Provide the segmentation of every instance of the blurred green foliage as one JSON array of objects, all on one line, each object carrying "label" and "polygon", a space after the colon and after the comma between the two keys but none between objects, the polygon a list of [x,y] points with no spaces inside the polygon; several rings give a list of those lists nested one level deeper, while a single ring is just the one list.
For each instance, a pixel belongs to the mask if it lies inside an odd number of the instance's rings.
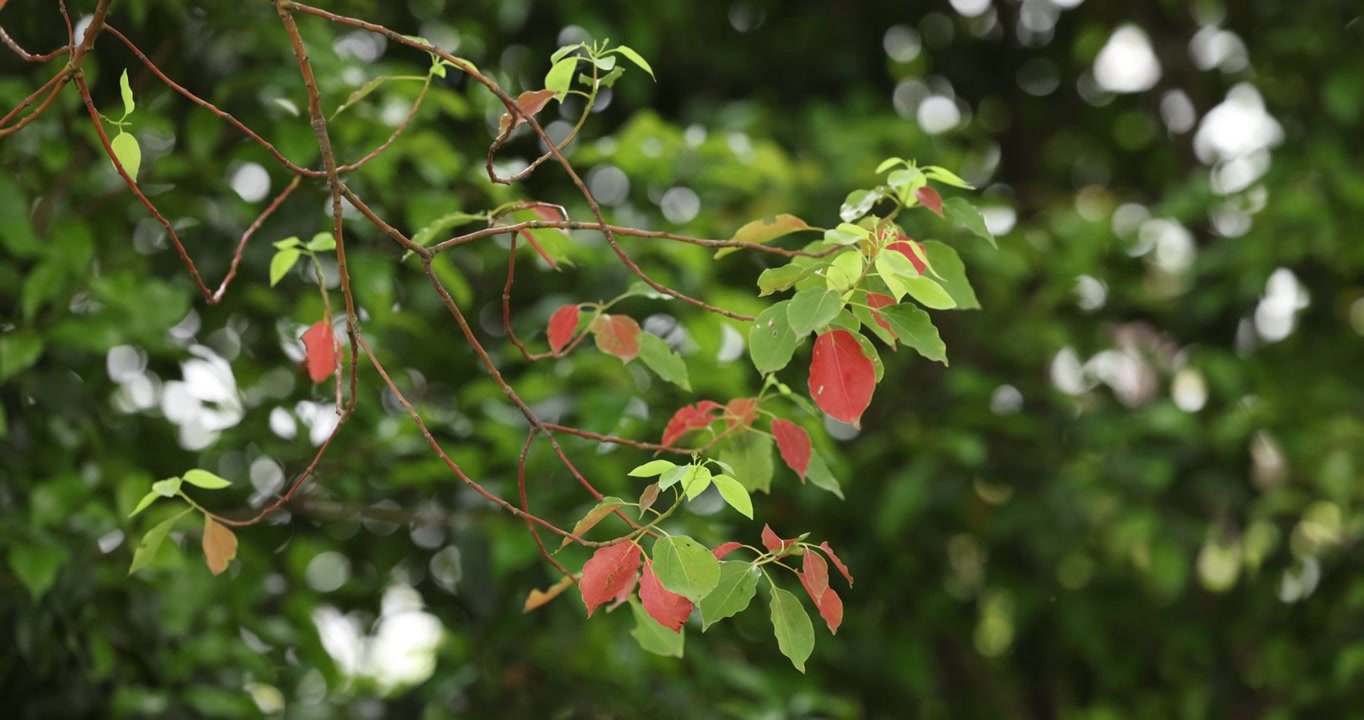
[{"label": "blurred green foliage", "polygon": [[[617,222],[724,238],[750,219],[781,211],[831,225],[847,189],[866,186],[887,154],[955,168],[984,187],[1001,250],[958,238],[984,312],[938,315],[952,367],[886,352],[887,375],[857,437],[814,434],[844,483],[845,503],[781,474],[757,509],[780,532],[830,540],[859,578],[838,636],[823,634],[803,676],[779,655],[761,611],[691,636],[681,662],[643,653],[624,609],[587,621],[573,592],[526,616],[517,612],[528,590],[554,582],[522,525],[455,482],[368,368],[358,413],[321,465],[315,487],[268,523],[241,532],[239,563],[213,578],[188,532],[137,576],[125,577],[135,540],[171,508],[126,517],[153,480],[203,466],[235,482],[210,499],[225,514],[262,503],[303,468],[330,415],[330,385],[308,384],[294,338],[321,314],[319,297],[298,272],[269,290],[270,241],[327,229],[326,190],[308,182],[260,229],[223,304],[199,302],[173,249],[113,172],[73,91],[0,148],[0,596],[8,649],[0,658],[0,695],[19,717],[587,717],[1070,718],[1345,717],[1364,700],[1364,581],[1353,549],[1364,530],[1364,243],[1364,174],[1356,152],[1364,103],[1364,24],[1349,3],[1101,2],[810,3],[342,1],[327,7],[429,38],[492,73],[510,92],[537,88],[559,43],[607,37],[640,50],[659,77],[623,79],[571,154]],[[505,497],[514,495],[521,422],[474,360],[416,266],[362,220],[347,224],[352,273],[369,340],[465,471]],[[684,324],[693,341],[693,396],[598,353],[529,368],[499,336],[505,246],[492,241],[443,256],[436,268],[496,351],[503,372],[540,411],[596,431],[653,439],[676,406],[750,394],[758,379],[745,363],[720,361],[731,323],[659,300],[631,300],[630,314]],[[123,68],[137,97],[142,187],[172,220],[210,283],[222,277],[240,234],[288,179],[260,147],[157,82],[113,37],[102,37],[85,69],[98,104],[115,116]],[[174,79],[232,113],[298,164],[318,163],[300,82],[271,4],[120,0],[110,18]],[[487,183],[482,160],[502,108],[451,71],[398,142],[351,180],[353,190],[410,233],[444,215],[527,196],[586,212],[559,170],[547,166],[513,189]],[[629,279],[597,237],[573,236],[574,268],[553,274],[522,247],[517,333],[535,340],[556,306],[615,294]],[[743,313],[761,309],[753,283],[768,259],[628,238],[624,242],[659,281]],[[299,21],[329,107],[378,75],[424,73],[427,58],[310,17]],[[389,82],[337,118],[330,128],[340,156],[352,160],[384,140],[420,85]],[[531,479],[533,510],[567,524],[591,501],[539,445]],[[66,31],[52,3],[8,3],[0,24],[31,52],[60,46]],[[1102,57],[1125,22],[1142,28],[1161,72],[1146,82],[1132,53],[1105,68],[1146,87],[1130,94],[1105,91]],[[637,454],[566,443],[604,492],[627,494]],[[0,107],[12,107],[56,71],[0,53]],[[755,541],[759,530],[730,512],[689,518],[698,539]],[[671,188],[695,192],[700,213],[664,215]],[[536,152],[523,129],[502,160]],[[439,644],[394,658],[407,640],[436,637]],[[926,240],[944,227],[926,223],[909,231]],[[94,3],[72,2],[77,21]]]}]

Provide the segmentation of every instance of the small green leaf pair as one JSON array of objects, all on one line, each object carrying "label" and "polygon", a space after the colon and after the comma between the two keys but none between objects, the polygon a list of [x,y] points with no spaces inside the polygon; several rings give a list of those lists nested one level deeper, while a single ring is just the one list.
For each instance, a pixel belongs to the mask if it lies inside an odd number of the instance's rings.
[{"label": "small green leaf pair", "polygon": [[[661,490],[680,484],[687,499],[693,500],[713,484],[727,503],[748,518],[753,519],[753,506],[748,490],[737,479],[727,474],[715,474],[703,464],[678,465],[662,459],[648,462],[633,469],[628,474],[633,477],[659,477],[658,485]],[[727,472],[733,473],[733,468],[716,460],[711,460]]]},{"label": "small green leaf pair", "polygon": [[308,243],[303,244],[297,236],[291,237],[272,243],[277,250],[271,261],[270,268],[270,284],[273,288],[295,265],[300,258],[305,255],[315,259],[315,253],[333,251],[336,247],[335,237],[330,233],[317,233]]}]

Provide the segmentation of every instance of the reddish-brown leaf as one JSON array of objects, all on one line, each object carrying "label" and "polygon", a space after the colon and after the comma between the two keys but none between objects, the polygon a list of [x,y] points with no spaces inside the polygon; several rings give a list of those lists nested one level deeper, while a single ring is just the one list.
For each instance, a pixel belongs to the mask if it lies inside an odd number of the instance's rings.
[{"label": "reddish-brown leaf", "polygon": [[725,407],[725,417],[727,425],[732,428],[737,424],[741,429],[749,427],[757,418],[758,410],[758,400],[754,398],[737,398],[730,401]]},{"label": "reddish-brown leaf", "polygon": [[[531,206],[530,210],[538,217],[545,221],[552,222],[565,221],[569,218],[563,212],[561,207],[549,204],[541,203]],[[568,235],[568,230],[561,228],[559,230],[563,235]]]},{"label": "reddish-brown leaf", "polygon": [[781,457],[786,464],[804,480],[811,458],[811,442],[808,434],[804,429],[792,422],[781,418],[777,418],[772,421],[771,428]]},{"label": "reddish-brown leaf", "polygon": [[658,482],[654,482],[647,486],[641,494],[638,504],[640,517],[643,517],[644,513],[656,502],[660,492],[660,486]]},{"label": "reddish-brown leaf", "polygon": [[806,573],[797,572],[798,577],[828,626],[832,634],[836,634],[843,618],[843,606],[840,598],[834,590],[826,585],[817,598],[810,579]]},{"label": "reddish-brown leaf", "polygon": [[875,387],[875,370],[872,362],[863,352],[856,338],[848,330],[836,329],[820,334],[814,344],[808,386],[811,396],[822,410],[839,421],[860,427],[860,418],[870,403]]},{"label": "reddish-brown leaf", "polygon": [[[515,102],[526,116],[533,116],[543,109],[548,102],[553,99],[556,93],[552,90],[523,91],[517,98]],[[525,122],[524,117],[517,117],[514,124],[510,113],[504,112],[500,120],[499,133],[506,131],[509,124],[515,127]]]},{"label": "reddish-brown leaf", "polygon": [[723,408],[717,403],[706,400],[679,409],[666,425],[661,444],[669,447],[691,429],[707,427],[715,418],[715,411]]},{"label": "reddish-brown leaf", "polygon": [[812,597],[820,597],[829,586],[828,564],[819,554],[808,550],[803,557],[803,574],[807,581]]},{"label": "reddish-brown leaf", "polygon": [[771,529],[769,525],[765,524],[761,534],[762,541],[766,549],[772,552],[776,552],[793,546],[798,543],[798,539],[783,539],[777,536]]},{"label": "reddish-brown leaf", "polygon": [[566,576],[546,590],[532,589],[527,597],[523,606],[523,614],[542,606],[552,600],[573,584],[573,577]]},{"label": "reddish-brown leaf", "polygon": [[558,353],[570,342],[576,330],[580,315],[580,309],[578,305],[565,305],[554,312],[548,323],[548,339],[553,352]]},{"label": "reddish-brown leaf", "polygon": [[237,539],[231,530],[206,515],[202,542],[202,546],[207,565],[214,575],[218,575],[225,571],[232,559],[236,556],[238,545]]},{"label": "reddish-brown leaf", "polygon": [[609,611],[627,602],[629,598],[634,591],[638,583],[639,573],[632,570],[628,575],[628,577],[621,589],[612,599],[612,604],[606,609]]},{"label": "reddish-brown leaf", "polygon": [[943,208],[943,201],[938,191],[930,187],[925,186],[918,189],[915,194],[920,204],[941,217],[944,217]]},{"label": "reddish-brown leaf", "polygon": [[888,295],[877,293],[868,293],[867,300],[867,304],[872,309],[870,313],[879,326],[888,331],[894,337],[898,339],[898,335],[893,330],[890,325],[876,310],[880,308],[896,304],[895,299]]},{"label": "reddish-brown leaf", "polygon": [[650,563],[646,562],[640,582],[639,596],[646,612],[661,625],[678,633],[691,613],[693,605],[690,600],[663,587],[653,570]]},{"label": "reddish-brown leaf", "polygon": [[639,354],[639,335],[642,329],[632,317],[617,315],[601,315],[593,322],[592,329],[597,346],[601,351],[619,358],[626,364]]},{"label": "reddish-brown leaf", "polygon": [[589,560],[585,563],[579,585],[589,618],[598,606],[611,600],[624,590],[633,585],[636,571],[640,563],[640,547],[632,542],[623,542],[599,548]]},{"label": "reddish-brown leaf", "polygon": [[726,542],[716,547],[712,551],[717,560],[721,560],[731,552],[742,547],[742,543],[731,541],[730,542]]},{"label": "reddish-brown leaf", "polygon": [[323,381],[333,373],[336,368],[339,345],[336,340],[332,326],[326,320],[315,323],[304,333],[301,339],[305,347],[305,364],[310,378],[315,384]]},{"label": "reddish-brown leaf", "polygon": [[927,266],[921,256],[923,249],[922,245],[906,236],[902,235],[898,235],[899,241],[890,244],[886,246],[886,250],[894,250],[900,253],[909,259],[917,271],[922,274],[926,271]]},{"label": "reddish-brown leaf", "polygon": [[836,554],[826,541],[821,543],[820,547],[828,556],[835,566],[845,578],[851,587],[854,583],[854,579],[846,566]]}]

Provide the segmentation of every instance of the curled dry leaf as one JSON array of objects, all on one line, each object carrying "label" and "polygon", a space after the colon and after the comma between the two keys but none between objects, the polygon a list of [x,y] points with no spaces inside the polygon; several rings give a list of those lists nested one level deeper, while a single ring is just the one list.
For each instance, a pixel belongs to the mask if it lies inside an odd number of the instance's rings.
[{"label": "curled dry leaf", "polygon": [[523,608],[523,614],[546,604],[562,593],[574,583],[574,576],[565,576],[546,590],[532,589],[526,599]]},{"label": "curled dry leaf", "polygon": [[207,565],[214,575],[218,575],[225,571],[232,559],[236,556],[238,545],[237,538],[231,530],[206,515],[202,541],[202,545]]}]

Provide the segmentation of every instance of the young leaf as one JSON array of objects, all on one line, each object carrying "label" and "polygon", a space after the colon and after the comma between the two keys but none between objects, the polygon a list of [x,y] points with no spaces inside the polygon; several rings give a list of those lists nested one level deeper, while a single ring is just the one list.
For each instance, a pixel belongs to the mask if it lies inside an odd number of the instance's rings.
[{"label": "young leaf", "polygon": [[335,250],[337,246],[334,235],[328,232],[321,232],[316,234],[306,245],[307,249],[316,252],[327,252]]},{"label": "young leaf", "polygon": [[[797,573],[803,585],[811,597],[825,622],[832,634],[836,634],[843,618],[843,607],[841,599],[835,591],[826,584],[818,592],[812,585],[812,581],[807,573]],[[806,553],[805,558],[815,557],[815,553]]]},{"label": "young leaf", "polygon": [[722,474],[713,476],[711,480],[725,501],[732,507],[746,517],[753,519],[753,509],[751,497],[743,484],[732,477]]},{"label": "young leaf", "polygon": [[272,258],[270,265],[270,286],[274,286],[290,271],[301,256],[301,251],[295,248],[286,248],[276,252]]},{"label": "young leaf", "polygon": [[525,600],[523,607],[523,613],[527,613],[547,603],[562,593],[568,588],[573,586],[573,576],[565,576],[546,590],[532,589]]},{"label": "young leaf", "polygon": [[712,481],[712,474],[709,468],[702,465],[687,466],[686,472],[679,478],[685,495],[688,500],[693,500],[708,488]]},{"label": "young leaf", "polygon": [[302,244],[300,240],[296,235],[288,238],[272,243],[274,247],[280,250],[299,247]]},{"label": "young leaf", "polygon": [[647,486],[642,493],[638,502],[639,510],[639,517],[643,517],[645,512],[656,502],[661,490],[660,484],[656,482]]},{"label": "young leaf", "polygon": [[552,351],[557,354],[563,350],[571,340],[575,333],[579,322],[580,314],[580,309],[578,305],[566,305],[556,310],[551,317],[548,324],[548,339]]},{"label": "young leaf", "polygon": [[[573,535],[580,537],[606,517],[610,515],[620,508],[628,504],[625,500],[615,497],[607,496],[602,499],[577,522],[572,531]],[[566,536],[559,547],[559,551],[574,541]]]},{"label": "young leaf", "polygon": [[828,564],[818,553],[807,552],[803,555],[802,574],[806,588],[817,605],[825,590],[829,588]]},{"label": "young leaf", "polygon": [[974,291],[966,275],[964,264],[955,250],[951,247],[939,241],[926,241],[923,246],[931,266],[940,279],[943,287],[951,297],[959,310],[977,309],[981,307]]},{"label": "young leaf", "polygon": [[574,43],[576,44],[565,45],[556,50],[550,57],[551,63],[556,63],[578,48],[586,47],[584,43]]},{"label": "young leaf", "polygon": [[157,551],[176,522],[193,510],[188,508],[148,530],[139,543],[134,552],[134,556],[128,574],[131,575],[140,569],[150,564],[154,558]]},{"label": "young leaf", "polygon": [[875,174],[881,174],[894,167],[897,165],[904,164],[904,159],[892,157],[885,160],[876,167]]},{"label": "young leaf", "polygon": [[122,99],[125,109],[125,117],[133,113],[135,108],[134,96],[131,89],[127,70],[125,68],[120,77],[120,88]]},{"label": "young leaf", "polygon": [[694,606],[691,601],[679,594],[665,589],[652,568],[652,564],[646,561],[639,586],[639,596],[644,608],[649,615],[661,625],[675,632],[680,632]]},{"label": "young leaf", "polygon": [[756,588],[760,573],[748,563],[734,562],[725,562],[720,564],[720,577],[716,588],[699,603],[703,632],[718,621],[736,615],[748,607],[756,593]]},{"label": "young leaf", "polygon": [[772,593],[770,608],[770,616],[780,651],[791,660],[796,669],[804,673],[804,663],[813,651],[814,641],[813,624],[797,597],[788,591],[774,587]]},{"label": "young leaf", "polygon": [[225,526],[217,522],[205,513],[205,525],[202,540],[202,546],[206,562],[213,575],[219,575],[225,571],[231,561],[236,555],[238,547],[238,542],[234,533]]},{"label": "young leaf", "polygon": [[881,190],[870,190],[860,189],[849,192],[839,210],[840,219],[847,223],[852,223],[867,214],[884,195]]},{"label": "young leaf", "polygon": [[176,496],[181,488],[182,480],[179,476],[170,478],[154,482],[152,486],[152,491],[158,493],[160,496],[170,498]]},{"label": "young leaf", "polygon": [[938,215],[940,217],[944,217],[943,206],[943,200],[938,191],[930,187],[925,186],[918,188],[915,192],[915,196],[921,205]]},{"label": "young leaf", "polygon": [[805,275],[807,269],[793,264],[765,269],[759,276],[757,283],[760,290],[760,297],[772,294],[772,293],[788,289]]},{"label": "young leaf", "polygon": [[939,166],[928,166],[923,168],[924,175],[929,178],[943,184],[964,189],[976,189],[953,172]]},{"label": "young leaf", "polygon": [[637,600],[629,598],[632,615],[637,625],[630,632],[642,649],[660,656],[682,658],[684,653],[685,631],[673,632],[662,626],[649,615]]},{"label": "young leaf", "polygon": [[[800,218],[789,214],[780,214],[749,222],[737,230],[731,239],[735,241],[763,244],[795,232],[813,229]],[[719,249],[713,257],[719,259],[740,249],[736,247],[727,247]]]},{"label": "young leaf", "polygon": [[640,333],[639,338],[639,356],[645,365],[662,379],[690,392],[691,390],[687,367],[682,357],[671,350],[666,341],[652,333]]},{"label": "young leaf", "polygon": [[668,460],[658,459],[643,464],[631,470],[628,475],[634,477],[652,477],[657,476],[668,470],[676,467],[676,464]]},{"label": "young leaf", "polygon": [[625,57],[638,67],[646,72],[656,81],[654,73],[647,61],[634,50],[627,46],[618,46],[608,52],[618,53]]},{"label": "young leaf", "polygon": [[302,341],[305,347],[305,362],[310,379],[315,383],[323,381],[333,373],[336,367],[339,345],[335,338],[333,328],[329,322],[322,320],[311,326],[302,336]]},{"label": "young leaf", "polygon": [[627,363],[639,355],[641,328],[634,319],[627,316],[617,315],[600,315],[593,323],[591,329],[597,346],[601,351],[614,356]]},{"label": "young leaf", "polygon": [[741,429],[749,427],[756,420],[758,411],[758,398],[735,398],[728,402],[725,407],[724,418],[729,428],[737,427]]},{"label": "young leaf", "polygon": [[875,368],[851,332],[844,330],[832,330],[819,335],[814,345],[808,385],[811,396],[819,408],[837,420],[860,428],[860,417],[869,405],[875,388]]},{"label": "young leaf", "polygon": [[743,547],[743,544],[738,542],[731,541],[729,542],[725,542],[713,549],[712,553],[716,558],[717,560],[721,560],[734,550]]},{"label": "young leaf", "polygon": [[943,310],[956,308],[956,302],[943,286],[926,276],[920,276],[911,278],[899,277],[908,295],[927,308]]},{"label": "young leaf", "polygon": [[988,241],[993,247],[997,247],[995,238],[986,225],[982,216],[975,208],[963,199],[954,197],[946,200],[943,207],[946,217],[954,224],[964,228],[979,237]]},{"label": "young leaf", "polygon": [[780,454],[784,462],[804,481],[811,456],[811,443],[809,435],[803,428],[788,420],[781,418],[777,418],[772,421],[771,429]]},{"label": "young leaf", "polygon": [[751,359],[756,369],[761,373],[765,374],[781,370],[790,362],[800,339],[791,326],[788,316],[788,311],[791,301],[781,301],[766,309],[757,316],[749,332],[749,350]]},{"label": "young leaf", "polygon": [[827,326],[838,314],[843,307],[842,296],[837,290],[823,289],[809,289],[796,293],[787,309],[787,314],[791,329],[797,338],[803,337],[813,331]]},{"label": "young leaf", "polygon": [[836,227],[825,231],[823,239],[828,244],[846,246],[855,244],[869,237],[869,232],[864,228],[847,223],[843,223]]},{"label": "young leaf", "polygon": [[927,312],[911,305],[898,304],[885,307],[880,310],[880,314],[890,326],[900,343],[916,351],[925,358],[948,365],[945,345]]},{"label": "young leaf", "polygon": [[769,492],[773,473],[772,440],[765,435],[755,432],[744,432],[733,437],[722,446],[720,452],[720,460],[732,467],[727,471],[733,477],[749,492]]},{"label": "young leaf", "polygon": [[184,481],[196,487],[212,490],[225,488],[231,486],[230,482],[208,471],[200,469],[192,469],[184,473],[183,478]]},{"label": "young leaf", "polygon": [[798,544],[799,540],[795,539],[786,540],[781,538],[771,529],[769,525],[765,524],[761,534],[763,544],[766,549],[771,552],[781,552]]},{"label": "young leaf", "polygon": [[711,552],[688,536],[667,536],[657,540],[653,547],[653,567],[664,587],[687,598],[693,602],[699,602],[718,585],[720,570],[720,564]]},{"label": "young leaf", "polygon": [[681,481],[683,477],[689,475],[692,471],[693,465],[684,465],[682,466],[677,466],[663,473],[657,482],[661,490],[666,490]]},{"label": "young leaf", "polygon": [[625,588],[633,583],[640,563],[641,548],[633,542],[627,541],[599,548],[584,565],[579,585],[589,618],[598,606],[611,600]]},{"label": "young leaf", "polygon": [[138,503],[128,517],[132,518],[147,508],[163,495],[155,490],[147,492]]},{"label": "young leaf", "polygon": [[132,133],[121,132],[110,141],[111,149],[127,176],[136,184],[142,156],[139,143]]},{"label": "young leaf", "polygon": [[838,480],[834,477],[822,459],[818,454],[812,454],[810,463],[807,472],[807,480],[814,486],[829,492],[840,499],[844,499]]},{"label": "young leaf", "polygon": [[499,121],[499,135],[507,132],[508,126],[514,128],[526,122],[526,117],[532,117],[542,110],[548,102],[556,97],[557,91],[550,89],[523,92],[516,99],[515,104],[524,114],[513,119],[510,112],[504,112]]},{"label": "young leaf", "polygon": [[849,250],[841,253],[834,258],[826,272],[826,282],[829,289],[843,292],[854,286],[861,276],[864,266],[864,260],[861,254],[855,250]]},{"label": "young leaf", "polygon": [[829,545],[827,541],[821,543],[819,547],[825,552],[838,570],[845,578],[850,586],[854,585],[854,580],[849,570]]},{"label": "young leaf", "polygon": [[670,420],[665,429],[662,439],[661,444],[665,446],[671,446],[691,429],[704,428],[716,419],[716,411],[723,409],[720,405],[711,401],[703,401],[679,409]]},{"label": "young leaf", "polygon": [[545,89],[554,92],[554,97],[562,101],[570,88],[575,70],[580,59],[579,55],[565,58],[554,62],[544,81]]}]

